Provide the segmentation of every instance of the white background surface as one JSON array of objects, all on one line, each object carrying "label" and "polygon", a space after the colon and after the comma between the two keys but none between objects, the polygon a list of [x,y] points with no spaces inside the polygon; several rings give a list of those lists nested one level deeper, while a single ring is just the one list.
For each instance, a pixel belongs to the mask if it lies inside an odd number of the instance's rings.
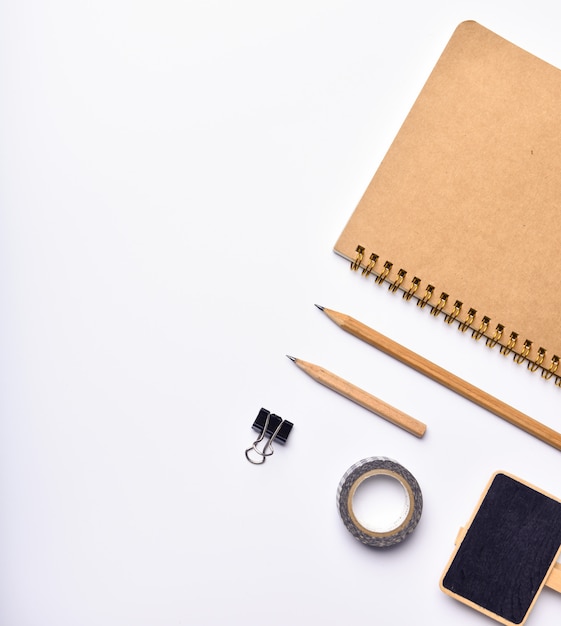
[{"label": "white background surface", "polygon": [[[492,621],[442,594],[437,585],[460,526],[466,523],[491,474],[501,468],[561,497],[561,453],[350,337],[314,308],[314,302],[348,313],[559,431],[561,389],[503,357],[351,272],[332,247],[457,23],[471,18],[557,66],[561,66],[557,1],[358,1],[100,1],[92,3],[57,0],[0,3],[0,625],[5,626],[153,626],[243,624],[449,624],[474,626]],[[348,467],[363,457],[391,456],[415,474],[424,495],[424,512],[416,532],[396,549],[379,552],[362,546],[345,529],[334,506],[337,484]],[[287,353],[321,364],[428,424],[426,437],[419,440],[313,382],[284,357]],[[261,405],[295,423],[290,439],[260,468],[248,464],[243,452],[256,435],[250,427]],[[545,589],[530,616],[530,624],[558,623],[561,598]]]}]

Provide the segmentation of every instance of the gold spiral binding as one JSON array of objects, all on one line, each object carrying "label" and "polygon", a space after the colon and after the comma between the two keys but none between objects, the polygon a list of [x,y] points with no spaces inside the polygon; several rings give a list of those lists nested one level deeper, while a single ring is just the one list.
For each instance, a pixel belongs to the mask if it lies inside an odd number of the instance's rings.
[{"label": "gold spiral binding", "polygon": [[539,347],[538,350],[538,355],[536,359],[532,362],[528,362],[528,369],[533,372],[535,372],[541,366],[543,362],[545,357],[546,351],[543,347]]},{"label": "gold spiral binding", "polygon": [[517,364],[521,364],[525,360],[529,353],[532,345],[532,342],[528,340],[525,340],[523,348],[520,354],[515,354],[513,358],[513,359]]},{"label": "gold spiral binding", "polygon": [[367,266],[363,269],[362,274],[363,276],[367,277],[373,270],[376,264],[379,257],[377,254],[372,253],[370,256],[369,262]]},{"label": "gold spiral binding", "polygon": [[495,332],[492,338],[487,338],[486,343],[487,347],[492,348],[494,348],[497,344],[501,338],[504,331],[504,327],[502,324],[498,324],[495,330]]},{"label": "gold spiral binding", "polygon": [[486,316],[483,316],[480,326],[478,330],[474,330],[472,334],[472,338],[478,341],[484,336],[486,331],[487,331],[488,325],[490,321],[490,318]]},{"label": "gold spiral binding", "polygon": [[559,367],[560,359],[557,355],[553,355],[551,365],[547,370],[543,369],[542,372],[542,377],[548,381],[555,373]]},{"label": "gold spiral binding", "polygon": [[475,318],[476,313],[477,315],[477,310],[471,308],[468,310],[468,314],[464,322],[463,322],[459,325],[459,329],[460,331],[465,333],[471,326]]},{"label": "gold spiral binding", "polygon": [[393,263],[386,261],[384,264],[384,268],[383,270],[375,280],[376,283],[380,285],[384,283],[391,270],[393,266]]},{"label": "gold spiral binding", "polygon": [[431,298],[433,294],[434,290],[434,286],[430,284],[429,284],[426,289],[425,294],[422,299],[418,300],[417,304],[421,309],[425,307]]},{"label": "gold spiral binding", "polygon": [[446,292],[442,292],[440,296],[439,301],[433,308],[431,312],[431,313],[434,317],[438,317],[445,306],[447,302],[449,296]]},{"label": "gold spiral binding", "polygon": [[403,269],[400,269],[397,274],[397,276],[394,282],[389,286],[389,290],[393,293],[395,293],[399,288],[403,282],[404,279],[407,272]]},{"label": "gold spiral binding", "polygon": [[354,261],[351,261],[350,269],[354,271],[358,270],[362,262],[363,256],[365,251],[364,247],[359,245],[358,247],[357,245],[356,251],[357,255]]},{"label": "gold spiral binding", "polygon": [[[536,358],[529,357],[532,347],[532,341],[525,339],[521,352],[516,351],[516,347],[519,337],[518,332],[511,332],[507,344],[501,344],[505,329],[505,325],[498,323],[492,336],[487,335],[488,329],[491,319],[487,316],[482,317],[478,328],[473,329],[473,325],[477,315],[477,309],[469,308],[466,318],[461,322],[459,318],[463,305],[462,301],[456,300],[450,313],[445,312],[444,321],[449,325],[458,320],[458,328],[463,333],[472,328],[472,338],[477,341],[484,337],[487,348],[493,348],[499,344],[501,355],[506,356],[512,352],[514,361],[519,365],[527,360],[527,366],[531,373],[541,369],[541,375],[545,380],[555,377],[555,385],[561,388],[561,376],[558,372],[561,364],[561,358],[557,355],[552,356],[549,366],[543,364],[547,353],[545,348],[539,347]],[[380,274],[375,277],[375,282],[380,285],[389,281],[388,289],[393,293],[401,289],[403,293],[403,298],[408,301],[415,297],[417,306],[422,309],[429,304],[433,317],[438,317],[445,309],[449,299],[449,294],[442,292],[436,305],[430,305],[430,301],[434,295],[435,285],[427,284],[423,297],[416,295],[422,281],[419,277],[414,276],[408,288],[403,286],[407,271],[401,267],[393,280],[390,276],[393,265],[392,261],[386,260]],[[356,258],[350,262],[351,270],[356,271],[361,267],[364,259],[365,247],[358,245],[356,249]],[[372,273],[379,259],[378,254],[372,253],[369,258],[369,262],[362,270],[362,275],[367,277]]]},{"label": "gold spiral binding", "polygon": [[408,291],[404,292],[403,297],[406,301],[409,301],[417,291],[419,286],[421,282],[421,279],[415,276],[412,280],[411,286],[410,287]]},{"label": "gold spiral binding", "polygon": [[454,305],[453,310],[450,314],[447,314],[445,318],[445,322],[450,325],[453,321],[455,321],[459,314],[463,305],[462,301],[456,300]]},{"label": "gold spiral binding", "polygon": [[518,333],[514,332],[512,332],[508,341],[507,345],[501,346],[500,351],[500,352],[503,356],[507,356],[514,349],[517,342],[518,337]]}]

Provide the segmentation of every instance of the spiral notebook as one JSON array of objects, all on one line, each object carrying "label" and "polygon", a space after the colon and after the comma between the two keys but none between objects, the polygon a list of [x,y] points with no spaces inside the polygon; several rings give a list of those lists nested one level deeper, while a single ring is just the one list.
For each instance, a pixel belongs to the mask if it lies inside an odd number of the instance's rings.
[{"label": "spiral notebook", "polygon": [[473,21],[459,24],[334,247],[336,252],[351,261],[351,270],[429,311],[452,326],[523,364],[560,384],[559,357],[561,353],[561,292],[558,271],[561,255],[561,71]]}]

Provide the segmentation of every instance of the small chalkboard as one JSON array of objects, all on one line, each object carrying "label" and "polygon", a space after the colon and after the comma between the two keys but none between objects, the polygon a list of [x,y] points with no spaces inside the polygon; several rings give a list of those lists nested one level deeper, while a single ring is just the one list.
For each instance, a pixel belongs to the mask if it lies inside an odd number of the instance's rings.
[{"label": "small chalkboard", "polygon": [[507,625],[524,623],[545,584],[561,592],[559,580],[560,566],[555,563],[561,553],[561,501],[506,473],[497,472],[492,478],[465,531],[461,532],[456,548],[440,581],[441,591]]}]

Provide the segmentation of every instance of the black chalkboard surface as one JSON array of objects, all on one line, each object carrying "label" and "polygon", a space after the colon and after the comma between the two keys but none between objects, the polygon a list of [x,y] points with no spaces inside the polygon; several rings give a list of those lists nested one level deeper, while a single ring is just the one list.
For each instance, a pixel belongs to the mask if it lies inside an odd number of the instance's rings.
[{"label": "black chalkboard surface", "polygon": [[545,583],[561,551],[561,502],[512,476],[499,472],[493,476],[464,536],[453,554],[440,582],[441,589],[453,597],[481,611],[505,624],[523,624]]}]

